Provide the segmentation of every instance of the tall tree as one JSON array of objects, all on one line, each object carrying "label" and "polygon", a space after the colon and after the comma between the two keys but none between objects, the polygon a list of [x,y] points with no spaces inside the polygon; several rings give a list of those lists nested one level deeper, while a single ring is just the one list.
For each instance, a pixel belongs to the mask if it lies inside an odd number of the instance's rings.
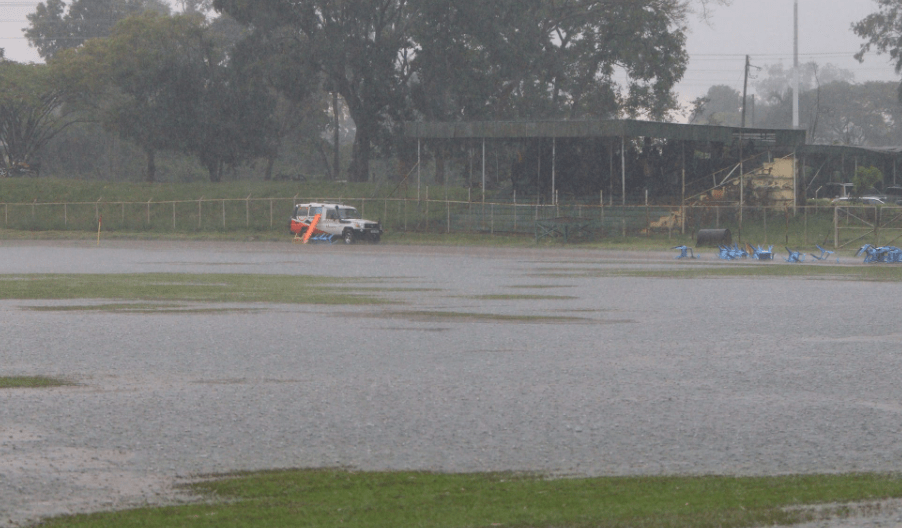
[{"label": "tall tree", "polygon": [[100,109],[106,126],[141,147],[147,156],[146,180],[154,182],[156,170],[155,159],[157,150],[170,149],[180,150],[191,144],[193,131],[201,121],[201,104],[204,87],[209,78],[209,68],[213,61],[212,43],[204,36],[202,16],[162,16],[152,12],[125,19],[116,25],[109,39],[92,39],[76,50],[65,50],[53,62],[65,72],[70,82],[86,93],[92,94]]},{"label": "tall tree", "polygon": [[[902,73],[902,2],[898,0],[874,0],[878,5],[878,10],[851,26],[853,30],[859,37],[865,40],[859,51],[855,56],[860,62],[864,60],[864,56],[873,49],[880,53],[885,53],[889,54],[895,66],[896,73]],[[902,102],[902,84],[899,84],[898,97]]]},{"label": "tall tree", "polygon": [[[345,101],[357,130],[349,175],[352,180],[367,180],[372,145],[384,143],[400,120],[422,115],[469,117],[492,116],[496,118],[635,115],[662,116],[675,105],[671,88],[681,76],[686,63],[684,25],[686,4],[680,0],[498,0],[445,2],[441,0],[350,0],[342,2],[327,0],[264,0],[252,3],[242,0],[215,0],[214,6],[261,32],[278,33],[295,40],[299,54],[285,59],[308,62]],[[617,72],[625,72],[628,82],[621,88],[613,81]]]},{"label": "tall tree", "polygon": [[62,130],[74,122],[76,118],[75,114],[66,108],[65,104],[70,94],[69,87],[59,80],[49,66],[41,64],[23,64],[6,60],[0,55],[0,166],[11,168],[33,165],[38,152],[46,143]]},{"label": "tall tree", "polygon": [[49,59],[60,50],[78,47],[88,39],[107,37],[111,34],[113,26],[120,20],[149,10],[164,14],[169,14],[169,5],[163,0],[74,0],[68,5],[62,0],[48,0],[37,5],[33,13],[26,15],[30,25],[23,30],[31,46],[36,48],[43,59]]},{"label": "tall tree", "polygon": [[696,105],[690,121],[698,124],[738,126],[741,122],[741,95],[737,90],[725,85],[714,85],[708,89],[707,94]]}]

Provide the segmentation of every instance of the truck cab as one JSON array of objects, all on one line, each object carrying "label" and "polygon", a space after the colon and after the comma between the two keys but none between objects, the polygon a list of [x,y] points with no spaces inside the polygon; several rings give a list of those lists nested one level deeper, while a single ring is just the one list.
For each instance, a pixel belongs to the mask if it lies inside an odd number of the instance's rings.
[{"label": "truck cab", "polygon": [[352,244],[358,241],[365,241],[376,243],[380,241],[382,232],[381,223],[363,219],[355,207],[336,203],[312,203],[296,204],[290,222],[290,232],[301,237],[309,230],[313,230],[312,235],[331,240],[339,238],[347,244]]}]

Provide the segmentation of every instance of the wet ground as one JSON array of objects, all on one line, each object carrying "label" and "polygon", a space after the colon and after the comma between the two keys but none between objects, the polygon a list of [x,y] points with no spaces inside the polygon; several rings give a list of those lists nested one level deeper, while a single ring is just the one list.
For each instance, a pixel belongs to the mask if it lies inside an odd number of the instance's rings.
[{"label": "wet ground", "polygon": [[664,269],[746,265],[716,260],[711,249],[696,261],[674,261],[674,251],[642,252],[264,244],[133,242],[1,242],[0,274],[185,272],[319,275],[367,278],[357,285],[398,302],[391,306],[227,305],[234,311],[151,314],[28,310],[32,306],[71,305],[77,301],[0,301],[0,374],[61,376],[78,383],[73,387],[0,391],[0,526],[15,526],[45,515],[187,499],[172,487],[199,473],[282,467],[345,466],[363,469],[416,469],[450,471],[529,470],[578,475],[665,474],[764,474],[902,470],[902,383],[902,333],[898,313],[902,283],[790,278],[713,278],[605,277],[601,271],[613,268]]}]

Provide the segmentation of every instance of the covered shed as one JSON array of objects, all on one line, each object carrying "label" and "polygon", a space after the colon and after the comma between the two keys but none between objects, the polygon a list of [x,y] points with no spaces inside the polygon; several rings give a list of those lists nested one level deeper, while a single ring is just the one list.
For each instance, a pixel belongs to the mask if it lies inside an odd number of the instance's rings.
[{"label": "covered shed", "polygon": [[634,120],[541,120],[537,121],[411,122],[404,123],[404,135],[417,141],[417,182],[425,159],[431,158],[439,162],[442,150],[451,145],[464,144],[479,151],[478,185],[487,186],[487,165],[492,166],[495,180],[510,179],[512,192],[522,195],[537,195],[549,202],[555,202],[561,194],[577,200],[596,200],[600,197],[623,203],[640,201],[650,194],[652,199],[660,203],[684,203],[688,197],[722,184],[720,180],[731,173],[741,174],[778,156],[792,155],[805,141],[805,130],[746,128],[669,123]]}]

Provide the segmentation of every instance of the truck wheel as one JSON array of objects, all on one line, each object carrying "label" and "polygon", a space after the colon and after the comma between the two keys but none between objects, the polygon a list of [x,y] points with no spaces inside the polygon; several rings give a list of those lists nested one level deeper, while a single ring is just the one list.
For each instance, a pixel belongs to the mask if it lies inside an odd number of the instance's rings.
[{"label": "truck wheel", "polygon": [[343,234],[343,239],[345,244],[352,244],[355,242],[355,238],[354,233],[352,230],[348,229]]}]

